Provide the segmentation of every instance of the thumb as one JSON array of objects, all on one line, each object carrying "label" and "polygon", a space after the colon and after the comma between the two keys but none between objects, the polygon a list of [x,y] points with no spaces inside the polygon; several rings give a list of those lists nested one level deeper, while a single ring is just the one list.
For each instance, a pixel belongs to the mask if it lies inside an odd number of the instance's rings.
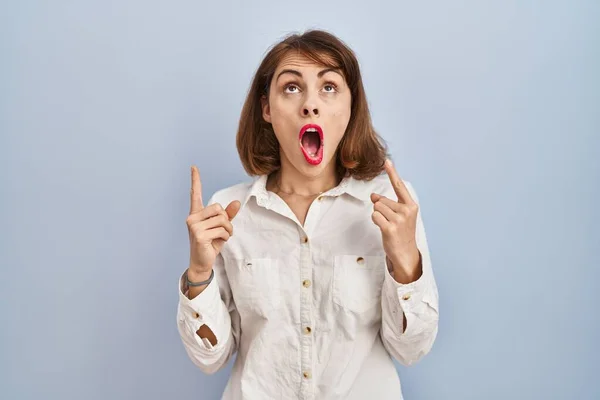
[{"label": "thumb", "polygon": [[382,196],[376,193],[372,193],[370,197],[372,202],[375,203],[380,199],[381,199]]},{"label": "thumb", "polygon": [[[239,211],[241,207],[241,203],[240,202],[236,200],[237,201],[232,201],[225,209],[230,221],[236,216]],[[226,242],[224,240],[220,239],[216,239],[212,242],[214,247],[219,254],[223,247]]]},{"label": "thumb", "polygon": [[225,210],[228,216],[230,221],[236,216],[239,211],[241,207],[241,203],[239,201],[235,200],[236,201],[233,201],[227,206]]}]

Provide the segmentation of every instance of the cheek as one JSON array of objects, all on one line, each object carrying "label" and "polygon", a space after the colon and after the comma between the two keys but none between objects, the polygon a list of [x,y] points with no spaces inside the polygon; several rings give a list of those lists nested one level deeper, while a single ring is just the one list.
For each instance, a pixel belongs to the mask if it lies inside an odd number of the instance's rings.
[{"label": "cheek", "polygon": [[331,115],[332,121],[336,126],[341,127],[342,127],[344,130],[349,121],[351,110],[348,108],[341,108],[334,110]]},{"label": "cheek", "polygon": [[283,107],[280,103],[274,102],[271,106],[271,124],[273,128],[275,134],[280,144],[281,143],[293,141],[293,136],[289,134],[290,128],[290,112],[287,107]]},{"label": "cheek", "polygon": [[340,107],[332,111],[330,115],[331,116],[330,120],[331,134],[330,139],[333,139],[333,142],[337,144],[341,140],[344,135],[349,122],[351,112],[350,107],[344,107]]},{"label": "cheek", "polygon": [[271,122],[274,127],[276,127],[280,125],[283,118],[282,117],[282,111],[280,106],[276,102],[272,102],[270,106],[270,110]]},{"label": "cheek", "polygon": [[271,106],[271,117],[274,124],[276,123],[281,124],[288,120],[290,115],[293,111],[291,104],[287,104],[278,101],[274,101]]},{"label": "cheek", "polygon": [[336,119],[337,120],[349,120],[349,118],[351,111],[351,102],[349,98],[344,98],[346,99],[342,100],[334,110],[332,110],[332,117]]}]

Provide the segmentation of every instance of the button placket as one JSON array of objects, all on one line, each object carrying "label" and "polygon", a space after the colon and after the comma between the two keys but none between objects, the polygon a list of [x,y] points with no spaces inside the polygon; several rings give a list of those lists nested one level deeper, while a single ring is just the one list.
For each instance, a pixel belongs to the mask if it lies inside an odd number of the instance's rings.
[{"label": "button placket", "polygon": [[311,373],[313,352],[312,303],[312,289],[311,291],[313,268],[311,258],[311,249],[312,245],[308,235],[308,231],[299,228],[300,234],[300,275],[301,283],[303,287],[301,291],[300,318],[300,323],[299,330],[301,349],[301,370],[304,378],[302,381],[302,391],[309,399],[313,390],[311,379]]}]

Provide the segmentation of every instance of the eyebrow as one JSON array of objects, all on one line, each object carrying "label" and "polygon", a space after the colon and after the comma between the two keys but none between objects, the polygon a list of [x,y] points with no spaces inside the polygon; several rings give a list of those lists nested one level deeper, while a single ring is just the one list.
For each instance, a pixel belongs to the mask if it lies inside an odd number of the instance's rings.
[{"label": "eyebrow", "polygon": [[[291,69],[284,69],[278,74],[277,79],[278,80],[282,75],[287,73],[295,75],[301,78],[302,78],[302,74],[299,71]],[[339,72],[339,68],[328,68],[321,70],[317,75],[318,78],[320,78],[325,74],[329,72],[333,72],[337,73],[341,75]]]}]

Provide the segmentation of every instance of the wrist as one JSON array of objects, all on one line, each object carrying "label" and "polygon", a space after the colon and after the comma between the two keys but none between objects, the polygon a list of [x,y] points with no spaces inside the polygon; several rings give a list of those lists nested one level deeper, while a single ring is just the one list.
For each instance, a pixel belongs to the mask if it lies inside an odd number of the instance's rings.
[{"label": "wrist", "polygon": [[187,273],[187,277],[189,281],[194,282],[202,282],[208,280],[210,277],[212,272],[212,268],[207,271],[200,271],[191,267],[189,267]]},{"label": "wrist", "polygon": [[411,283],[419,279],[422,274],[422,266],[421,255],[418,250],[416,256],[405,260],[393,260],[388,257],[387,260],[390,271],[392,276],[397,282],[405,284]]}]

